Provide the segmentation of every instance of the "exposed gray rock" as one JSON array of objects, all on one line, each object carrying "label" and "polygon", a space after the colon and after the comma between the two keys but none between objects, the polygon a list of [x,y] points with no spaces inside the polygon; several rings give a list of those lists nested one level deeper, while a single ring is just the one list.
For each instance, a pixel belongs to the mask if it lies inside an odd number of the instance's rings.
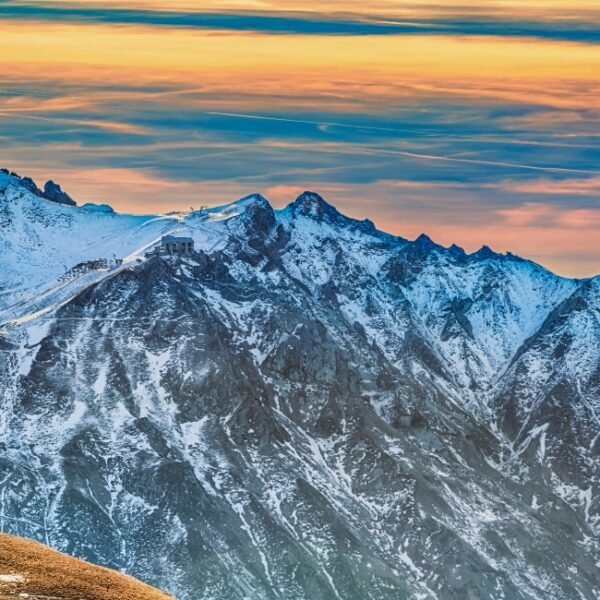
[{"label": "exposed gray rock", "polygon": [[43,196],[47,199],[54,202],[71,206],[76,206],[76,202],[65,192],[62,190],[60,185],[56,183],[49,179],[44,186]]},{"label": "exposed gray rock", "polygon": [[[245,209],[222,225],[222,243],[211,240],[184,260],[155,256],[109,274],[42,316],[5,326],[0,337],[0,521],[3,530],[43,540],[56,547],[146,579],[186,600],[290,599],[397,600],[413,598],[514,600],[596,598],[600,596],[598,482],[600,422],[600,280],[569,282],[517,257],[485,253],[470,261],[458,248],[445,249],[424,238],[410,243],[343,216],[315,194],[308,194],[278,213],[261,196],[243,200]],[[210,222],[199,221],[204,237]]]}]

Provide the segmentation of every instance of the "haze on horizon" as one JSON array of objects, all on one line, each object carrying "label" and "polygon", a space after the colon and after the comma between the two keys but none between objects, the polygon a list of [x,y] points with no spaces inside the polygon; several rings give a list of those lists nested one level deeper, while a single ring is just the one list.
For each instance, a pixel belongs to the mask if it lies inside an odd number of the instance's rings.
[{"label": "haze on horizon", "polygon": [[425,232],[444,246],[455,242],[471,251],[483,245],[529,257],[563,275],[586,276],[600,273],[600,9],[595,1],[574,1],[567,7],[555,0],[496,0],[482,8],[472,0],[331,2],[324,11],[320,2],[228,1],[0,1],[0,165],[39,180],[54,178],[79,202],[107,202],[118,210],[149,213],[224,203],[258,191],[279,207],[307,188],[315,190],[348,215],[373,219],[379,228],[410,238]]}]

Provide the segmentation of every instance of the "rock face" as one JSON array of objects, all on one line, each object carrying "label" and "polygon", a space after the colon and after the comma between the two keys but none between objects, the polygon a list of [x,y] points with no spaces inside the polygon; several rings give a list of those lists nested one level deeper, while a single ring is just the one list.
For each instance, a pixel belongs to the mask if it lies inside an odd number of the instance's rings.
[{"label": "rock face", "polygon": [[17,174],[6,169],[0,169],[0,175],[8,175],[16,184],[37,196],[59,204],[70,206],[77,206],[76,202],[65,192],[62,190],[60,185],[51,180],[47,181],[44,186],[44,190],[39,189],[34,180],[29,177],[21,177]]},{"label": "rock face", "polygon": [[76,202],[66,193],[62,190],[60,186],[51,180],[46,182],[43,194],[45,198],[54,202],[71,206],[76,206]]},{"label": "rock face", "polygon": [[[316,194],[306,193],[285,209],[276,212],[259,196],[169,222],[194,237],[196,254],[183,260],[152,258],[131,261],[84,286],[70,280],[45,310],[25,297],[0,312],[0,400],[0,509],[2,529],[46,541],[57,548],[140,577],[184,599],[403,599],[594,599],[600,594],[598,477],[600,425],[600,279],[581,281],[562,279],[531,262],[485,250],[470,256],[455,245],[447,250],[423,236],[413,243],[376,230],[371,222],[348,219]],[[86,218],[102,220],[102,240],[110,222],[116,239],[126,235],[143,247],[147,229],[119,215],[90,212]],[[9,193],[8,186],[0,203],[11,202],[11,226],[0,233],[10,240],[17,215],[39,214],[14,208],[36,200]],[[85,249],[96,241],[91,237],[57,253],[71,266],[83,261]],[[53,285],[39,276],[35,289]],[[51,227],[72,227],[58,218]]]}]

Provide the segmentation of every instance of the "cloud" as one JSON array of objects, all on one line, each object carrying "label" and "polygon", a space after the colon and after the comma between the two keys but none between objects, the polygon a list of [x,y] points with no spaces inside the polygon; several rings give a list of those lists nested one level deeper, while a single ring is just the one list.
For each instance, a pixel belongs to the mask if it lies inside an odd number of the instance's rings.
[{"label": "cloud", "polygon": [[347,9],[355,5],[346,4],[346,11],[341,13],[321,11],[308,12],[286,12],[267,6],[261,11],[250,12],[230,4],[225,11],[190,10],[185,3],[183,9],[148,9],[135,4],[120,6],[73,2],[54,3],[46,2],[13,2],[5,0],[0,4],[0,18],[22,20],[139,25],[209,30],[222,29],[240,32],[257,32],[275,34],[325,35],[335,36],[414,35],[492,36],[529,38],[586,43],[600,43],[600,28],[593,19],[571,19],[564,21],[507,18],[494,11],[487,13],[463,6],[461,15],[456,9],[443,14],[443,18],[429,16],[398,19],[392,14],[387,16],[378,11],[370,14],[368,10],[356,16]]},{"label": "cloud", "polygon": [[[40,180],[57,179],[80,201],[107,202],[124,211],[149,212],[185,209],[191,205],[224,203],[252,192],[261,192],[281,207],[306,188],[317,190],[351,216],[373,219],[383,228],[409,238],[425,232],[446,245],[456,242],[473,251],[484,243],[530,257],[562,272],[580,275],[598,272],[598,197],[600,186],[600,97],[597,79],[600,45],[543,41],[509,32],[492,37],[458,35],[476,22],[495,20],[499,29],[507,23],[507,11],[478,12],[473,1],[461,11],[455,3],[402,3],[414,13],[400,18],[385,11],[398,4],[381,0],[361,5],[364,15],[334,13],[350,5],[334,0],[322,14],[285,14],[266,2],[259,20],[236,7],[216,21],[204,18],[224,8],[220,2],[170,2],[171,11],[149,10],[143,1],[118,2],[130,12],[117,12],[107,3],[21,3],[0,1],[0,133],[0,164]],[[407,17],[424,26],[426,18],[436,26],[444,24],[446,34],[413,35],[391,34]],[[187,13],[211,28],[185,25]],[[318,33],[310,21],[323,22],[329,29]],[[382,35],[357,35],[377,26]],[[351,23],[354,33],[343,33],[344,23]],[[283,33],[284,25],[305,35]],[[541,19],[536,27],[546,27],[550,19]],[[548,26],[569,28],[565,21]]]},{"label": "cloud", "polygon": [[140,127],[126,123],[116,122],[103,119],[82,119],[56,116],[50,117],[29,114],[29,111],[20,109],[10,109],[6,110],[0,109],[0,117],[13,117],[18,113],[22,118],[35,121],[40,121],[92,128],[104,130],[109,132],[124,133],[135,135],[142,135],[148,132]]},{"label": "cloud", "polygon": [[571,209],[571,208],[534,202],[526,202],[516,207],[497,211],[499,215],[503,217],[508,227],[527,227],[532,226],[550,228],[594,230],[600,228],[600,208],[595,209],[579,208]]},{"label": "cloud", "polygon": [[596,199],[600,198],[600,177],[591,177],[587,178],[546,179],[537,179],[529,181],[507,181],[502,183],[503,190],[513,193],[560,196],[590,196]]}]

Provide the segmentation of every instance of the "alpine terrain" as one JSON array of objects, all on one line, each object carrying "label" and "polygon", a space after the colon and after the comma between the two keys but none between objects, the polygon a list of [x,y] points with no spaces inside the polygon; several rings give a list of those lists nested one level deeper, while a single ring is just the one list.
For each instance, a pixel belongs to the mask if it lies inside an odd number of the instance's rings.
[{"label": "alpine terrain", "polygon": [[[41,190],[30,180],[3,170],[0,177],[0,530],[41,541],[72,555],[131,574],[184,600],[600,599],[600,279],[564,279],[525,259],[484,248],[472,254],[438,245],[424,235],[412,242],[377,230],[371,222],[347,218],[315,193],[307,192],[280,211],[256,194],[222,207],[156,216],[116,214],[109,206],[78,205],[53,182]],[[156,249],[165,236],[185,241],[186,252]]]}]

